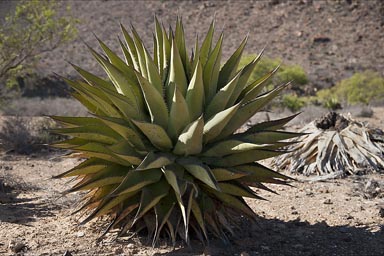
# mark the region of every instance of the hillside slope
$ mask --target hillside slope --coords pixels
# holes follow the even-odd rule
[[[119,22],[128,27],[132,23],[143,38],[148,41],[147,47],[152,48],[153,15],[156,14],[165,25],[172,24],[179,13],[183,18],[190,48],[196,33],[202,37],[215,15],[218,29],[223,28],[225,35],[224,55],[229,55],[248,33],[250,34],[246,52],[251,53],[257,53],[266,45],[266,56],[279,58],[288,63],[297,63],[304,67],[315,87],[329,87],[339,80],[351,76],[354,72],[370,69],[384,73],[384,2],[380,0],[361,1],[345,0],[316,1],[308,0],[234,1],[200,1],[196,0],[188,1],[117,1],[113,0],[83,1],[70,0],[73,16],[80,19],[78,40],[47,55],[40,65],[40,70],[46,73],[56,72],[60,74],[74,74],[70,66],[66,61],[70,61],[90,70],[101,72],[96,63],[87,51],[83,41],[96,46],[93,32],[114,49],[118,49],[117,36],[119,32]]]

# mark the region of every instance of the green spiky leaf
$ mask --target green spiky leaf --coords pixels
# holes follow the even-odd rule
[[[187,126],[180,135],[176,144],[174,148],[173,152],[178,155],[185,155],[185,156],[189,155],[198,154],[202,151],[204,122],[202,116],[198,118],[198,119]]]
[[[176,157],[171,154],[165,153],[160,153],[162,152],[157,153],[153,152],[149,152],[142,162],[140,164],[136,169],[137,170],[143,170],[159,168],[166,166],[173,163],[176,158]]]

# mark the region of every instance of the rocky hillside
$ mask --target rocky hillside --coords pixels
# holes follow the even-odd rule
[[[87,50],[83,41],[95,47],[94,33],[114,49],[118,49],[117,38],[120,22],[128,27],[132,23],[143,38],[148,41],[147,47],[151,49],[152,41],[153,17],[155,13],[165,25],[173,24],[177,15],[182,16],[191,47],[196,34],[202,36],[206,31],[212,18],[216,16],[217,28],[223,28],[226,37],[223,51],[230,53],[248,33],[250,35],[246,52],[251,53],[257,53],[266,45],[266,56],[281,59],[285,62],[298,64],[304,67],[310,78],[312,85],[317,88],[331,86],[339,80],[351,76],[354,72],[371,69],[384,74],[384,1],[380,0],[328,0],[315,1],[311,0],[277,0],[263,1],[247,0],[207,1],[193,0],[187,1],[165,0],[120,1],[110,0],[86,1],[68,0],[72,7],[72,15],[80,19],[78,40],[45,56],[40,65],[40,70],[45,73],[74,74],[70,66],[66,61],[70,61],[87,69],[100,72]]]

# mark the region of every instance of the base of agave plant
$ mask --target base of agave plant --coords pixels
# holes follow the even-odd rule
[[[232,240],[243,236],[244,229],[254,226],[260,218],[256,215],[252,218],[248,216],[239,214],[239,211],[233,209],[222,205],[222,202],[216,200],[215,204],[222,206],[218,208],[218,218],[217,220],[215,214],[205,213],[205,220],[209,222],[217,221],[217,231],[207,231],[207,238],[198,230],[194,223],[189,224],[191,228],[188,233],[189,237],[185,238],[185,230],[181,225],[174,235],[180,237],[181,240],[172,237],[172,234],[168,232],[161,233],[156,239],[155,244],[153,240],[156,230],[156,216],[149,214],[139,221],[134,226],[120,225],[114,225],[116,219],[108,217],[93,221],[100,221],[102,226],[105,226],[100,229],[101,233],[96,242],[100,242],[106,239],[111,239],[116,240],[120,239],[124,241],[137,239],[141,241],[142,244],[152,245],[154,247],[159,244],[159,239],[161,244],[170,244],[175,246],[177,241],[181,243],[192,241],[200,241],[205,245],[210,243],[214,237],[226,245],[230,245]],[[176,216],[169,217],[174,220]],[[107,225],[102,225],[102,223],[110,223]]]
[[[298,174],[302,174],[307,176],[314,175],[318,175],[330,178],[341,177],[347,175],[368,172],[384,172],[384,132],[379,129],[370,129],[363,123],[334,112],[331,112],[316,120],[310,123],[300,130],[301,133],[307,133],[307,135],[301,137],[300,142],[288,148],[288,150],[293,150],[293,152],[277,157],[272,163],[279,168],[284,169],[291,173]]]

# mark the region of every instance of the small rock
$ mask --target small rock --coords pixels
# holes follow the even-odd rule
[[[25,247],[26,249],[26,245],[23,243],[22,242],[10,241],[9,246],[8,244],[8,248],[13,252],[16,253],[21,252]]]
[[[269,3],[270,6],[278,5],[280,2],[280,0],[271,0]]]
[[[248,256],[250,255],[246,252],[244,251],[240,253],[240,256]]]
[[[312,197],[313,195],[314,197],[314,194],[311,189],[306,189],[305,191],[305,195],[308,196]]]
[[[294,215],[298,215],[298,211],[294,210],[296,211],[292,211],[291,214]]]
[[[132,249],[136,246],[132,243],[131,243],[127,245],[128,250],[129,249]]]
[[[82,237],[86,234],[84,232],[80,231],[75,235],[78,237]]]
[[[271,250],[270,247],[262,245],[261,248],[263,251],[270,251]]]
[[[291,246],[294,248],[297,249],[303,248],[305,246],[302,244],[295,244]]]
[[[114,252],[116,256],[117,255],[125,253],[123,252],[125,251],[121,248],[116,248]]]
[[[327,199],[322,203],[327,204],[332,204],[334,203],[330,200],[332,199]]]
[[[384,218],[384,208],[380,208],[379,211],[379,216],[382,218]]]
[[[328,187],[320,187],[318,191],[321,193],[329,193],[330,192]]]
[[[212,2],[206,2],[202,5],[206,8],[213,7],[217,6],[216,5],[216,4]]]
[[[313,38],[313,42],[316,43],[327,43],[331,41],[332,40],[328,37],[324,36],[317,36]]]

